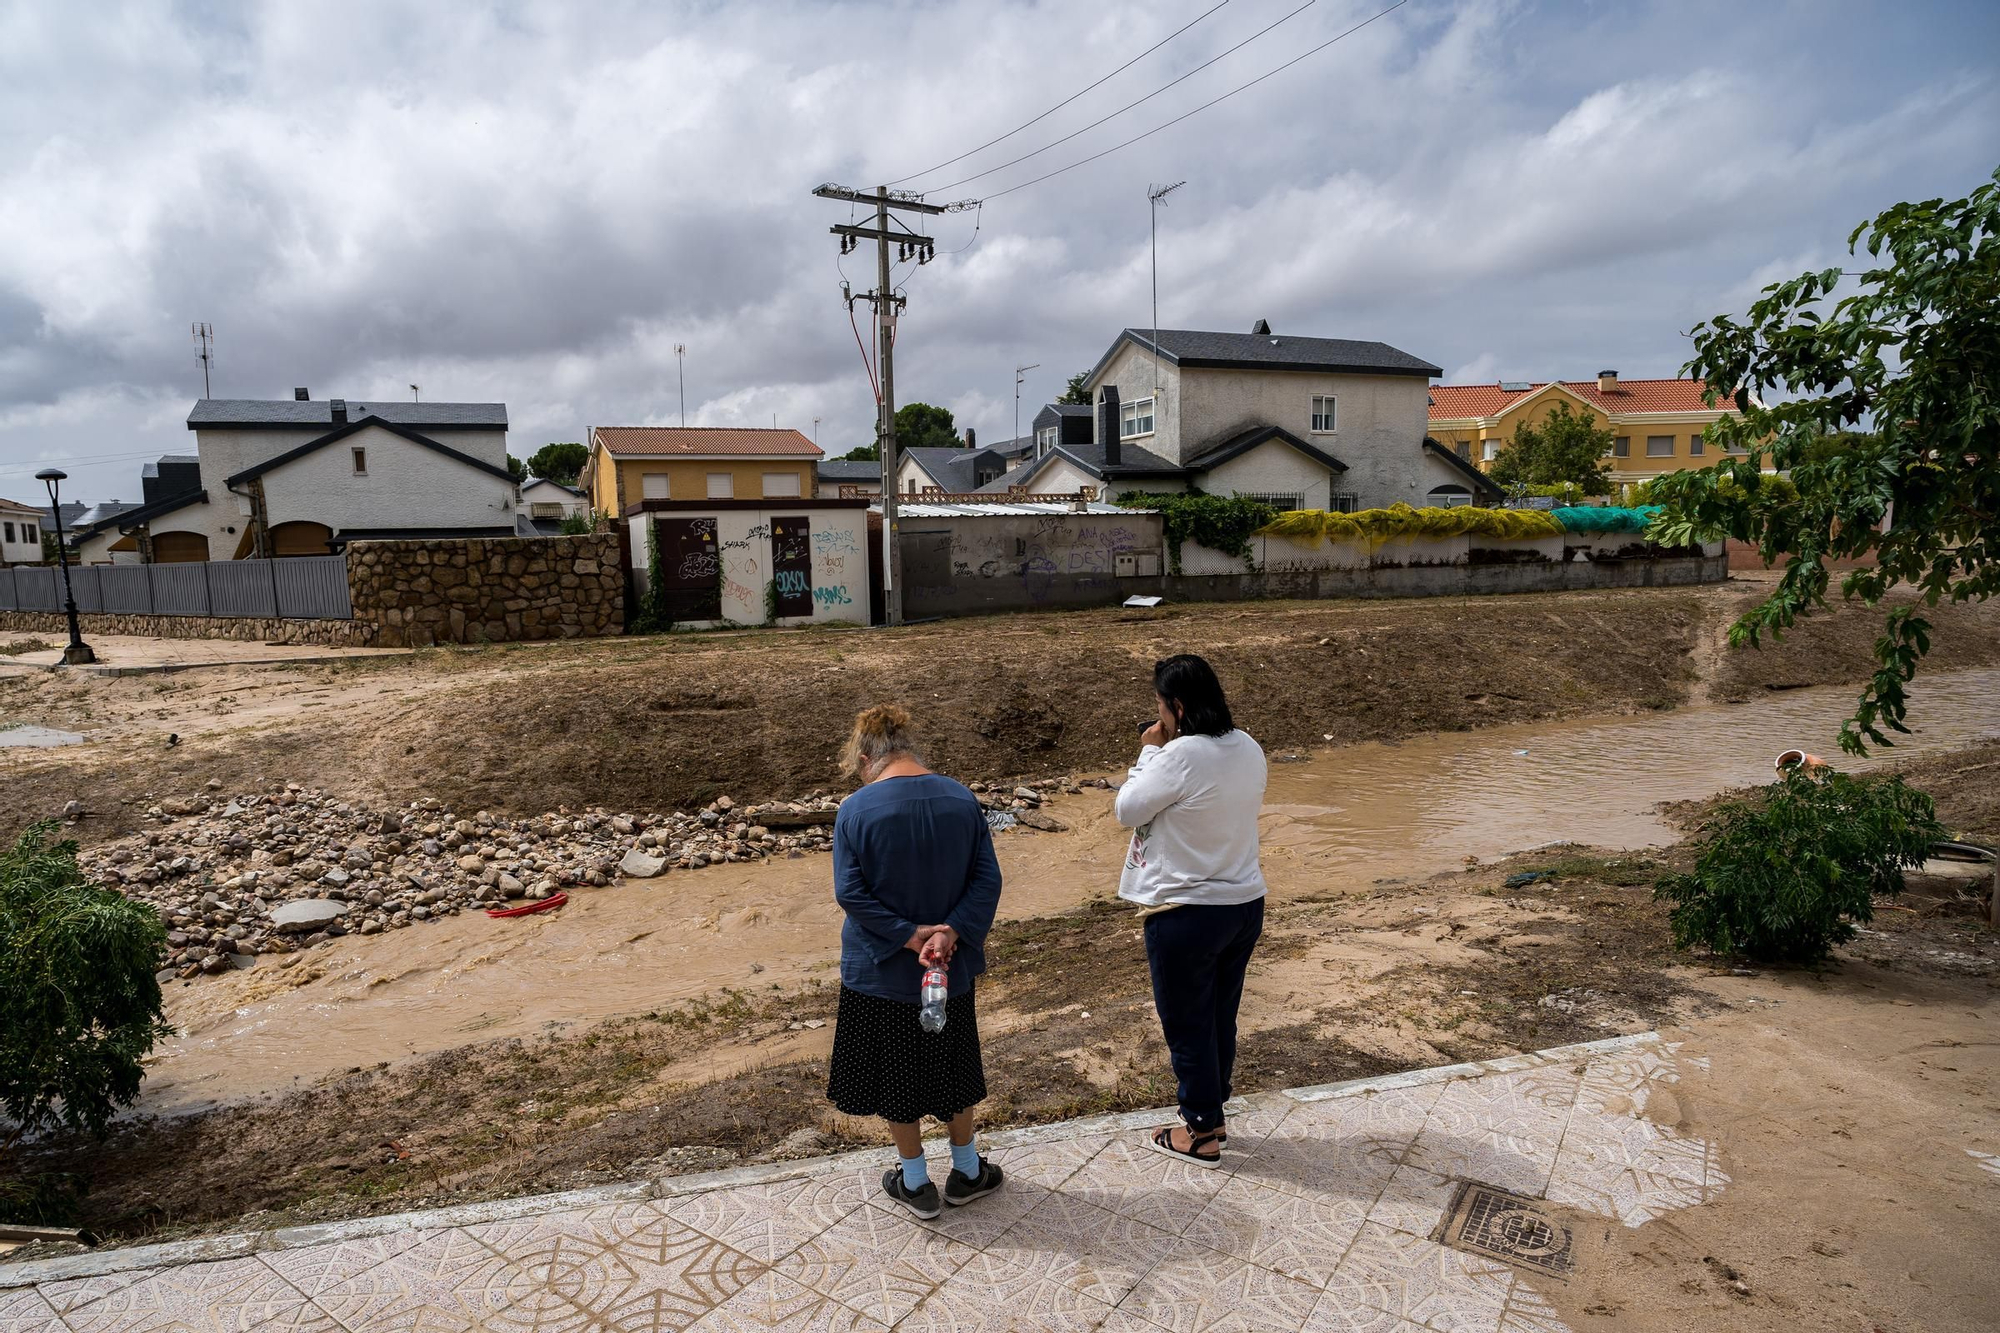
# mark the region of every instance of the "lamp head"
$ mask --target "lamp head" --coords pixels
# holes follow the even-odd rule
[[[57,468],[49,468],[40,471],[35,474],[37,480],[41,480],[45,482],[55,482],[67,479],[67,473]]]

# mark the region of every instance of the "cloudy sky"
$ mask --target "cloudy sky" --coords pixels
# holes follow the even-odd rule
[[[517,455],[599,425],[678,422],[674,344],[685,343],[689,423],[797,426],[835,454],[870,437],[874,403],[842,302],[834,224],[850,211],[808,194],[822,180],[869,185],[923,171],[1024,123],[1211,9],[1216,0],[784,4],[732,3],[117,3],[0,2],[0,495],[29,496],[34,469],[60,462],[81,499],[135,498],[143,458],[192,446],[183,420],[202,387],[189,325],[213,323],[217,397],[402,397],[506,402]],[[905,271],[897,398],[945,404],[989,441],[1012,435],[1014,366],[1029,363],[1023,417],[1098,356],[1121,326],[1149,323],[1146,186],[1188,180],[1159,218],[1160,320],[1168,327],[1244,329],[1261,316],[1282,332],[1381,339],[1444,366],[1449,380],[1676,374],[1695,319],[1744,306],[1760,284],[1835,260],[1853,223],[1900,199],[1967,192],[2000,162],[2000,8],[1987,3],[1409,1],[1393,13],[1216,107],[1078,169],[1000,197],[999,192],[1160,125],[1354,25],[1390,0],[1322,0],[1180,84],[1019,164],[956,183],[1063,137],[1182,76],[1296,8],[1301,0],[1231,0],[1097,89],[982,153],[904,183],[938,200],[991,199],[982,209],[935,218],[937,262]],[[873,281],[871,255],[844,261],[857,287]]]

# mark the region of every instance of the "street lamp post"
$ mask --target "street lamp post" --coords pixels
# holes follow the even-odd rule
[[[44,482],[51,502],[51,512],[57,528],[58,554],[63,580],[66,612],[70,642],[63,655],[65,665],[81,665],[95,663],[95,652],[82,640],[77,608],[72,591],[66,548],[66,538],[59,500],[59,484],[68,475],[59,469],[49,468],[37,473],[35,478]]]

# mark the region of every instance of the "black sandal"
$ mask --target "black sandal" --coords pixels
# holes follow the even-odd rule
[[[1181,1126],[1168,1126],[1157,1131],[1147,1139],[1147,1144],[1155,1150],[1205,1169],[1215,1169],[1221,1165],[1220,1134],[1216,1132],[1199,1133],[1189,1130],[1190,1144],[1185,1151],[1172,1145],[1172,1131]],[[1211,1143],[1217,1143],[1217,1151],[1213,1156],[1202,1153],[1199,1149]]]

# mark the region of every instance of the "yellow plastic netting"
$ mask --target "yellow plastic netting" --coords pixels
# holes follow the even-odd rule
[[[1451,537],[1474,535],[1504,539],[1528,539],[1560,535],[1566,529],[1545,510],[1499,510],[1467,506],[1448,508],[1417,508],[1401,503],[1385,508],[1346,513],[1312,510],[1289,511],[1259,530],[1260,535],[1273,535],[1308,541],[1381,541],[1401,537]]]

